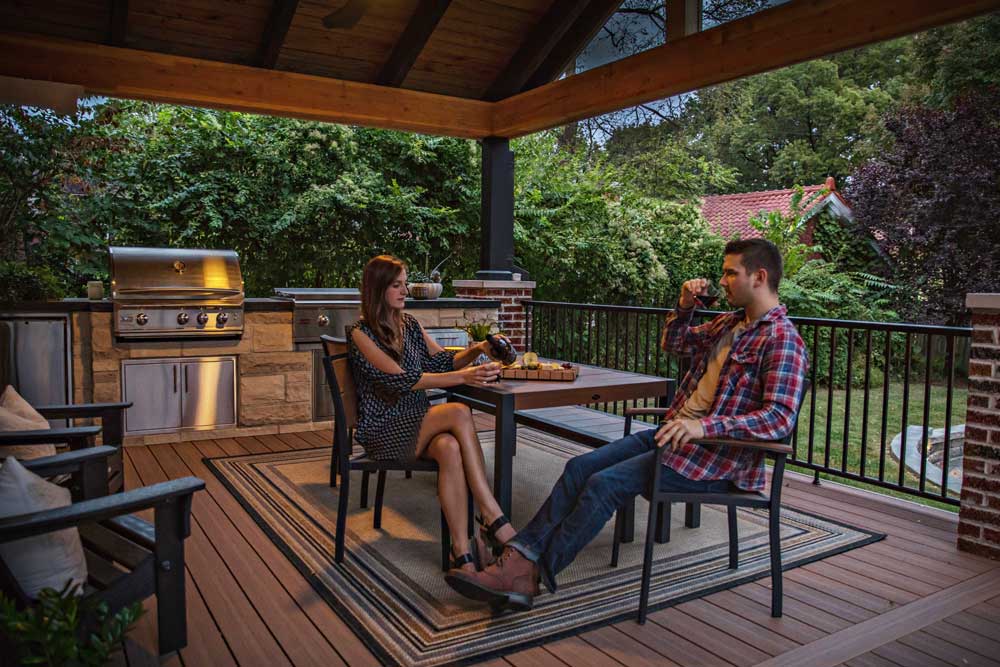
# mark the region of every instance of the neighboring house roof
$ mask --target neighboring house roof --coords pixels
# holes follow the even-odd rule
[[[789,213],[794,189],[784,189],[722,195],[710,195],[703,198],[702,213],[713,231],[726,239],[738,235],[743,239],[760,237],[760,233],[750,225],[749,220],[761,212],[780,211],[784,214]],[[828,205],[837,217],[853,219],[850,206],[837,190],[834,177],[828,177],[825,184],[805,186],[803,201],[807,202],[814,193],[826,189],[830,192],[819,210]]]

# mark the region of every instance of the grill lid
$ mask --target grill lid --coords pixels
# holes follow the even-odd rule
[[[192,302],[238,306],[243,304],[244,292],[238,256],[233,250],[110,247],[112,297],[115,301],[143,303],[156,302]]]

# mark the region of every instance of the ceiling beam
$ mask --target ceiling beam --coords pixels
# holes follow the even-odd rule
[[[297,9],[298,0],[274,0],[269,17],[260,42],[254,61],[258,67],[273,69],[276,64],[289,29]]]
[[[421,0],[413,15],[393,49],[392,53],[377,75],[375,82],[378,85],[397,87],[401,85],[450,4],[451,0]]]
[[[127,26],[128,16],[128,0],[112,0],[109,25],[109,45],[122,47],[126,45]]]
[[[519,94],[496,103],[493,122],[496,136],[516,137],[590,117],[690,91],[976,16],[1000,8],[1000,0],[795,0],[606,65]]]
[[[505,98],[520,91],[531,76],[538,69],[562,38],[572,27],[574,23],[587,6],[586,2],[579,0],[555,0],[546,13],[533,27],[528,33],[521,46],[487,90],[485,99],[493,101]]]
[[[568,70],[585,47],[589,44],[620,6],[622,0],[591,0],[585,7],[572,26],[552,48],[549,54],[530,75],[518,92],[538,87],[554,80]]]
[[[702,0],[667,0],[665,5],[666,13],[666,41],[673,41],[698,32],[702,29]]]
[[[490,103],[447,96],[266,69],[24,34],[0,32],[0,75],[80,85],[91,94],[367,126],[449,136],[479,138],[492,135]]]

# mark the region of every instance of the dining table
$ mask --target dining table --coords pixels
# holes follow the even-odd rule
[[[448,401],[464,403],[470,407],[493,415],[495,421],[494,494],[502,510],[510,519],[513,488],[513,459],[516,453],[516,419],[518,411],[539,408],[559,407],[641,399],[659,399],[667,396],[671,381],[663,377],[582,364],[573,364],[579,368],[579,375],[572,381],[505,379],[486,385],[462,385],[451,388]]]

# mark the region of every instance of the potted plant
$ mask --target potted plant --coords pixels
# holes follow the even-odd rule
[[[429,263],[425,255],[425,271],[415,270],[408,274],[408,290],[411,296],[416,299],[434,299],[439,298],[443,290],[443,285],[441,281],[441,277],[440,268],[450,256],[450,255],[435,266],[430,272],[426,272],[426,268]]]

